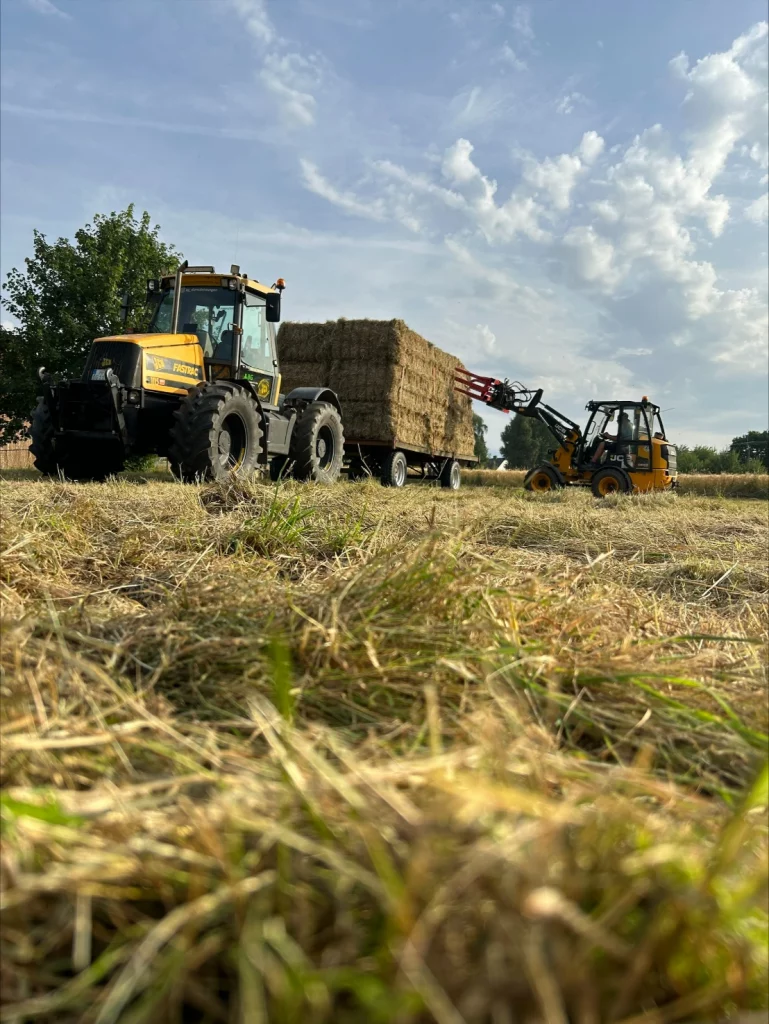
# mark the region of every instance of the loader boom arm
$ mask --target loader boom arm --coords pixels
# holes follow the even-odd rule
[[[455,390],[500,411],[507,413],[512,411],[519,415],[537,419],[545,425],[560,446],[564,446],[568,441],[575,445],[581,437],[581,430],[576,423],[557,410],[541,402],[543,390],[539,388],[535,391],[524,387],[520,382],[512,382],[473,374],[461,367],[455,369]]]

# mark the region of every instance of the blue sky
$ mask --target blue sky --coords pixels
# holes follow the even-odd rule
[[[581,420],[588,398],[649,396],[663,407],[670,437],[684,443],[726,444],[733,435],[767,426],[767,27],[764,1],[540,0],[527,4],[478,0],[1,0],[2,32],[2,271],[21,264],[31,248],[32,229],[67,237],[95,214],[135,204],[149,212],[192,263],[238,264],[259,279],[287,278],[286,318],[398,317],[476,370],[544,387],[548,401]],[[492,448],[505,417],[488,414]]]

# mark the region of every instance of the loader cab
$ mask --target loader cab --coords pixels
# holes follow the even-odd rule
[[[660,461],[655,456],[655,450],[667,445],[659,408],[645,399],[639,402],[625,401],[588,402],[587,408],[590,414],[583,436],[578,457],[580,470],[593,471],[605,465],[613,465],[632,473],[647,473],[660,467]]]
[[[212,272],[200,274],[186,272],[182,280],[177,323],[173,324],[175,277],[167,277],[158,282],[148,282],[148,296],[156,305],[149,328],[150,332],[196,335],[202,350],[207,380],[230,379],[244,379],[252,382],[261,401],[273,404],[277,402],[279,379],[275,338],[275,322],[280,319],[280,292],[238,274],[223,277]]]

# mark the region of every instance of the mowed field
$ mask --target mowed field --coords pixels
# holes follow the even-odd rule
[[[767,1007],[767,501],[689,493],[597,500],[580,490],[538,497],[511,486],[385,490],[376,484],[183,486],[161,477],[129,477],[97,486],[44,481],[27,472],[7,472],[1,486],[2,513],[2,1021],[337,1024],[585,1024],[732,1020]]]

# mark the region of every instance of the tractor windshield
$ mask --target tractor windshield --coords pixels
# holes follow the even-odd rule
[[[177,329],[182,333],[197,334],[206,356],[210,357],[217,346],[227,338],[222,337],[230,332],[234,317],[235,291],[217,286],[183,286],[182,291]],[[172,330],[171,320],[173,307],[174,289],[172,288],[165,292],[152,318],[149,330],[153,332],[168,332]]]

